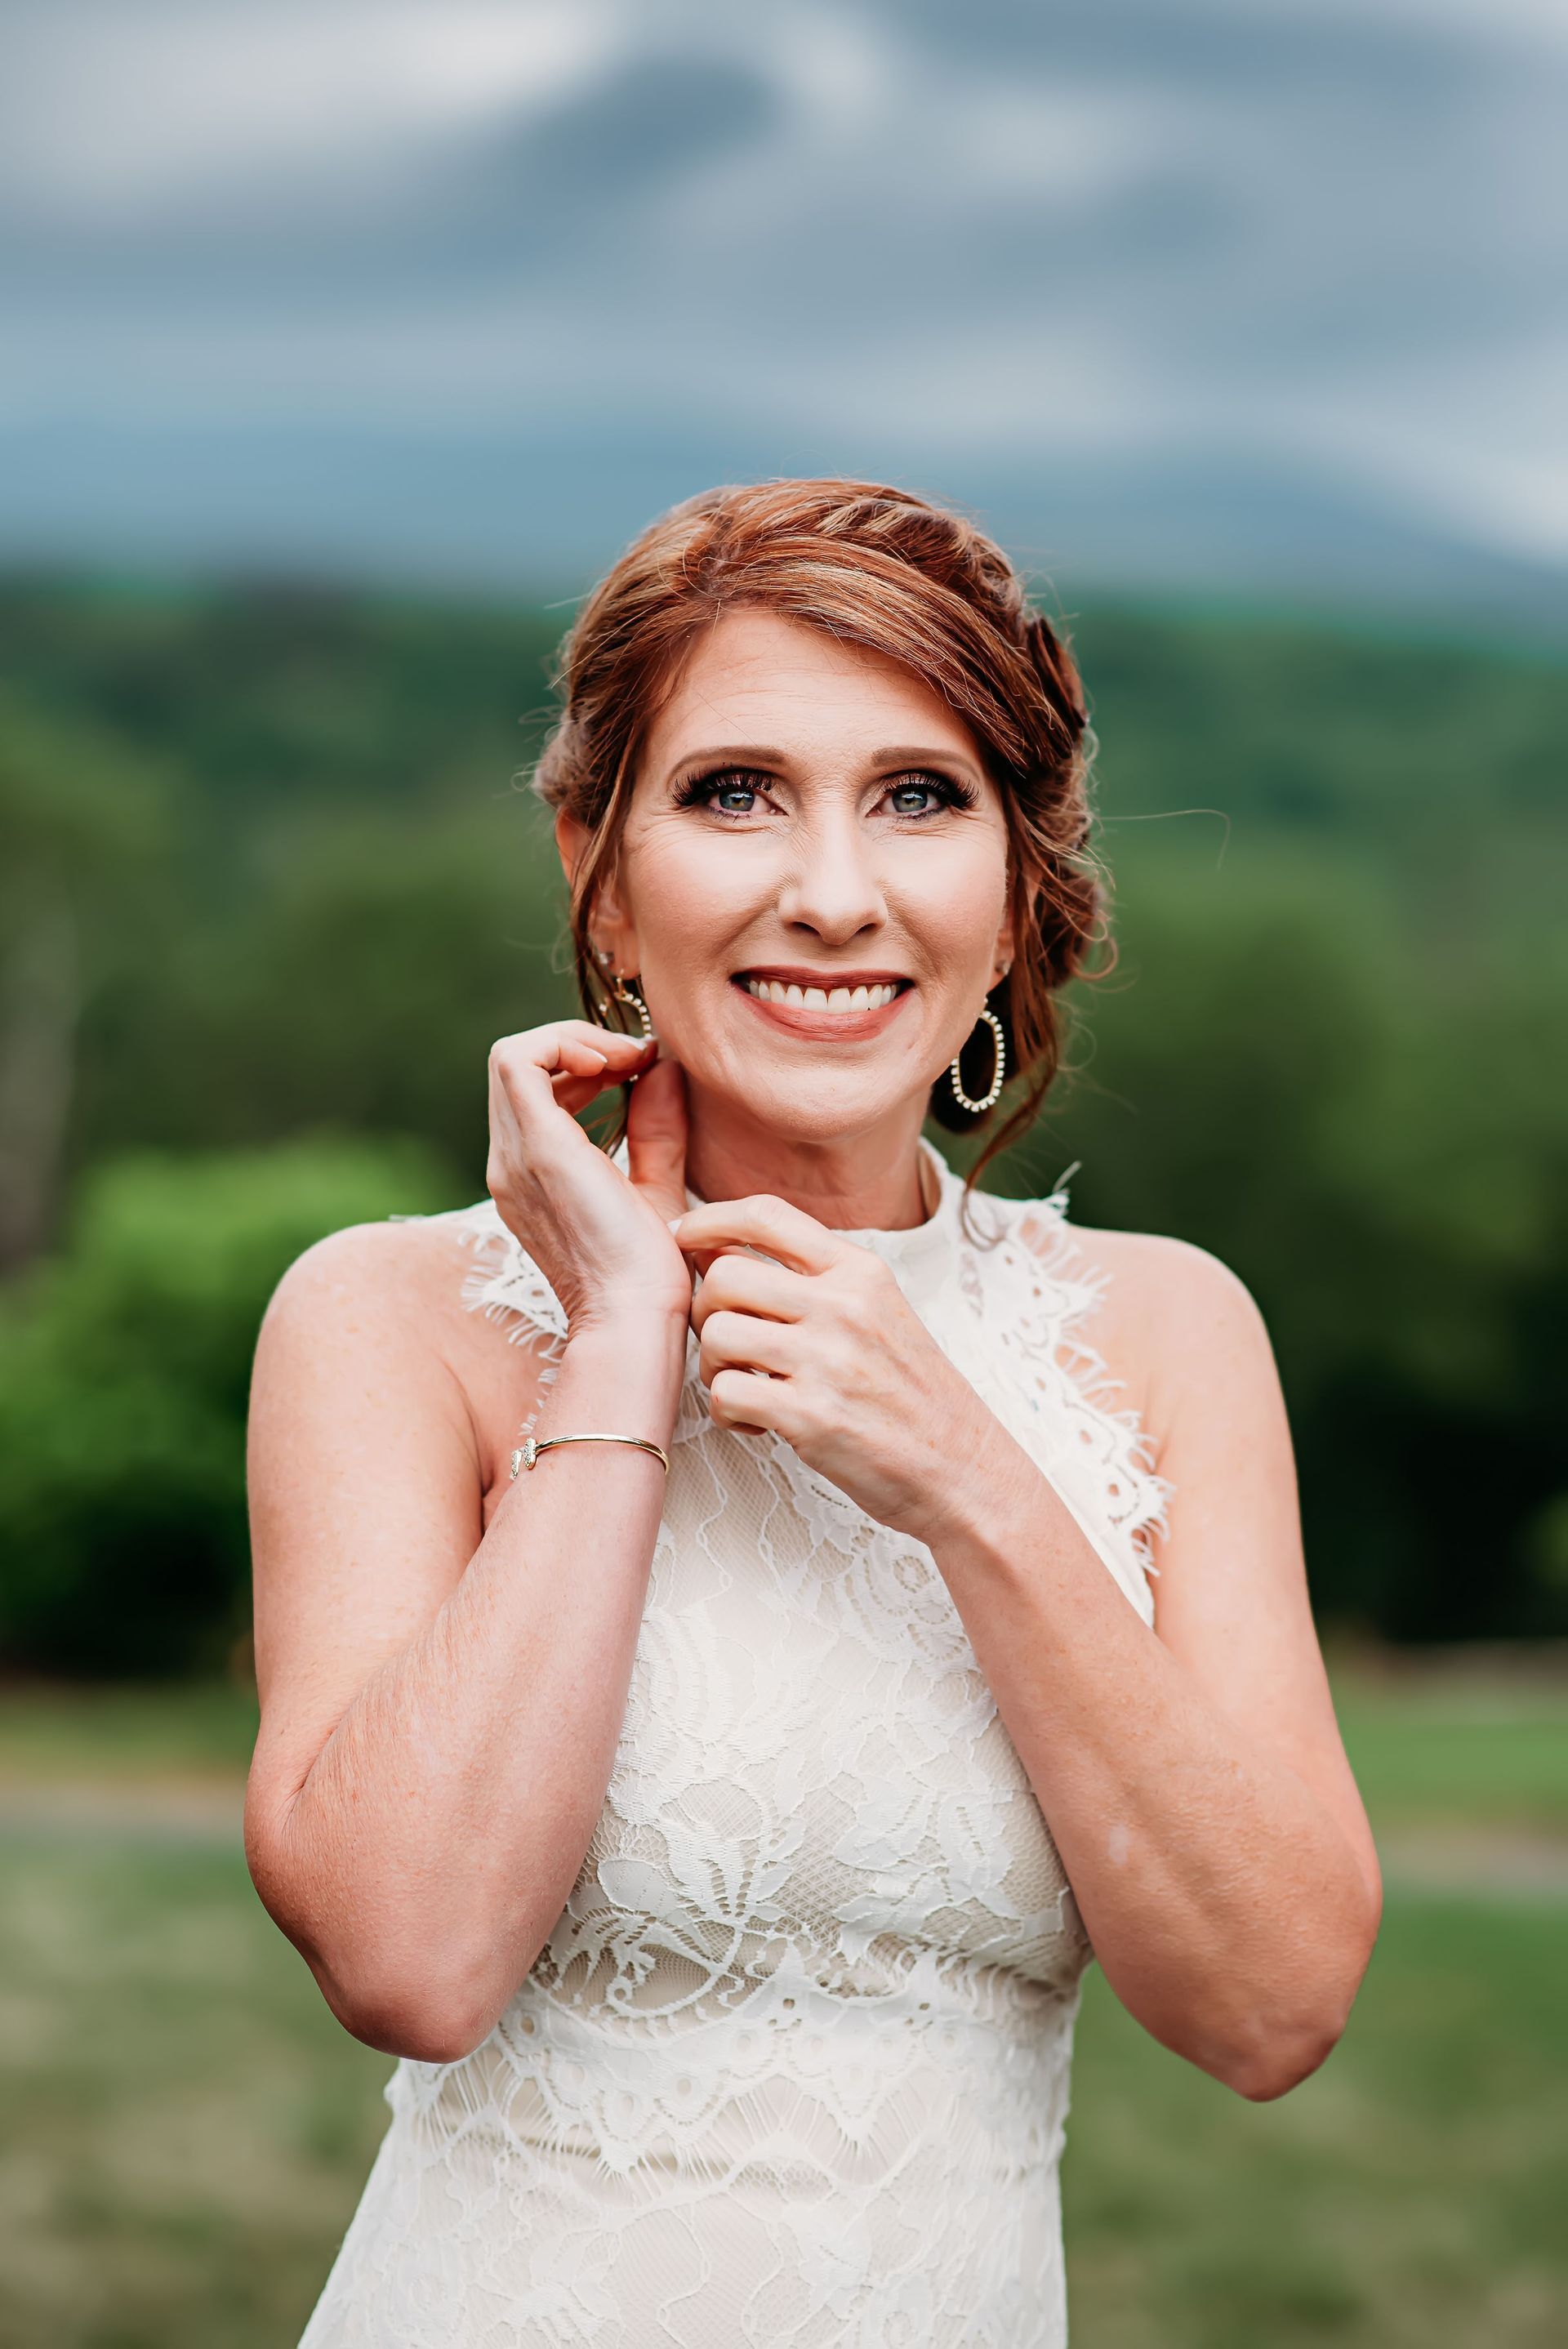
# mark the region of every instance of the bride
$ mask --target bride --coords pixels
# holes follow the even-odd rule
[[[301,2349],[728,2349],[749,2343],[824,2349],[1060,2349],[1068,2335],[1058,2189],[1073,2023],[1089,1958],[1148,2033],[1248,2099],[1277,2098],[1322,2063],[1344,2028],[1379,1924],[1377,1860],[1338,1734],[1308,1602],[1288,1423],[1264,1323],[1239,1278],[1181,1239],[1069,1226],[1065,1195],[1009,1200],[960,1180],[922,1131],[927,1119],[998,1148],[1027,1124],[1057,1067],[1057,996],[1098,932],[1083,700],[1074,664],[1000,551],[965,520],[904,492],[811,480],[709,492],[655,523],[594,591],[565,647],[563,709],[537,775],[567,873],[584,1017],[505,1036],[490,1052],[488,1199],[470,1208],[338,1231],[293,1265],[268,1308],[255,1358],[250,1452],[261,1727],[247,1793],[246,1848],[258,1892],[349,2033],[396,2058],[389,2126]],[[622,1138],[602,1149],[575,1120],[605,1090],[624,1089]]]

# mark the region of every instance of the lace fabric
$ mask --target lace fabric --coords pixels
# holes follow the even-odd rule
[[[454,2064],[400,2062],[386,2091],[392,2121],[300,2349],[735,2349],[742,2343],[838,2349],[1056,2349],[1068,2338],[1058,2189],[1074,2020],[1090,1948],[1051,1836],[930,1550],[873,1521],[779,1440],[719,1430],[709,1416],[693,1335],[624,1723],[603,1808],[576,1883],[548,1943],[483,2045]],[[972,1200],[980,1245],[963,1229],[963,1183],[925,1142],[941,1189],[935,1214],[912,1229],[841,1235],[881,1254],[930,1333],[1050,1478],[1130,1602],[1151,1622],[1150,1551],[1171,1491],[1085,1330],[1104,1287],[1066,1227],[1066,1201]],[[476,1254],[463,1299],[542,1352],[546,1381],[565,1340],[560,1303],[488,1201],[454,1217]]]

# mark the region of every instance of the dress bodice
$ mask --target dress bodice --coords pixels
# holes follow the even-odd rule
[[[544,2344],[632,2349],[725,2349],[745,2343],[857,2349],[1057,2349],[1067,2339],[1057,2179],[1079,1981],[1091,1951],[1054,1842],[930,1550],[875,1522],[776,1436],[740,1436],[711,1421],[693,1334],[620,1740],[591,1846],[552,1935],[484,2044],[453,2064],[400,2063],[387,2092],[394,2120],[301,2349],[530,2349]],[[925,1142],[940,1192],[934,1214],[909,1230],[841,1233],[882,1256],[930,1333],[1048,1477],[1131,1603],[1151,1621],[1150,1545],[1171,1492],[1085,1327],[1103,1287],[1067,1228],[1065,1194],[1029,1202],[972,1194]],[[488,1202],[456,1216],[475,1254],[463,1299],[541,1351],[546,1383],[565,1342],[564,1315],[548,1285]]]

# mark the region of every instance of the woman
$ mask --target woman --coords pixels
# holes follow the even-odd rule
[[[251,1462],[262,1721],[246,1813],[255,1883],[347,2030],[401,2060],[387,2092],[394,2118],[301,2349],[774,2344],[1053,2349],[1067,2339],[1057,2178],[1078,1985],[1091,1953],[1144,2028],[1247,2098],[1274,2098],[1319,2065],[1343,2028],[1378,1928],[1377,1861],[1336,1729],[1306,1598],[1290,1436],[1267,1334],[1247,1289],[1212,1255],[1173,1238],[1068,1227],[1064,1196],[1007,1201],[963,1184],[923,1134],[924,1119],[985,1133],[1016,1063],[1026,1095],[992,1148],[1027,1121],[1057,1066],[1056,992],[1081,963],[1103,909],[1089,858],[1085,713],[1075,667],[999,551],[965,521],[899,491],[830,480],[717,492],[675,510],[632,547],[586,604],[564,652],[565,708],[537,775],[568,874],[585,1019],[505,1037],[490,1054],[490,1199],[475,1209],[337,1232],[290,1268],[266,1316],[255,1364]],[[574,1121],[604,1089],[627,1085],[624,1135],[606,1153]]]

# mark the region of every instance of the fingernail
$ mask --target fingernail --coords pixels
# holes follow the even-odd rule
[[[684,1219],[681,1216],[667,1219],[668,1227],[673,1231],[677,1229]]]

